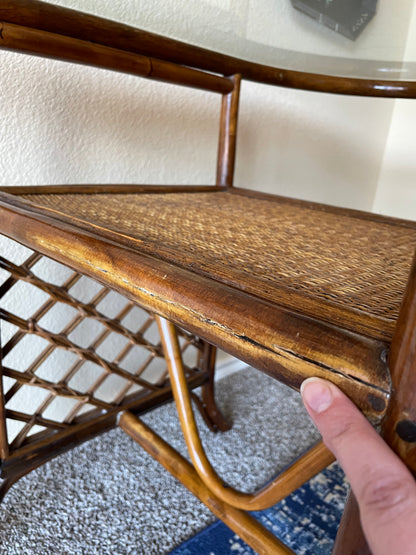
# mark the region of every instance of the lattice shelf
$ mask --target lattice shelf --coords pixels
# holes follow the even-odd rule
[[[2,237],[2,244],[8,256],[0,256],[0,318],[2,337],[2,392],[3,399],[2,458],[17,456],[26,449],[59,434],[102,419],[103,414],[112,414],[127,406],[138,406],[149,398],[157,404],[165,399],[170,386],[160,341],[153,315],[121,295],[76,272],[10,240]],[[189,378],[202,384],[201,372],[198,368],[203,350],[203,343],[192,334],[180,330],[180,340]]]

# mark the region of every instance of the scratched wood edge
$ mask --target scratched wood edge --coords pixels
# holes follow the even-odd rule
[[[3,233],[44,254],[75,269],[124,294],[144,307],[165,317],[209,342],[295,388],[299,388],[304,378],[313,375],[330,378],[352,397],[369,417],[378,420],[384,413],[390,390],[390,385],[386,362],[383,358],[386,348],[385,343],[360,336],[321,322],[292,313],[240,291],[155,258],[145,255],[103,239],[98,239],[90,233],[49,217],[29,214],[26,207],[7,207],[0,201],[0,212]],[[321,344],[325,336],[325,349]]]

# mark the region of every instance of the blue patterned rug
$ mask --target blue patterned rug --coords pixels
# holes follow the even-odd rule
[[[271,508],[260,512],[252,513],[258,520],[299,555],[330,555],[343,509],[348,489],[348,485],[342,471],[338,465],[334,463],[284,500]],[[255,552],[228,528],[221,521],[217,521],[191,538],[170,553],[174,555],[253,555]]]

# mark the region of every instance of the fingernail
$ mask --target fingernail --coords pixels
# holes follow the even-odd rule
[[[318,378],[309,378],[301,384],[300,392],[304,401],[314,412],[321,413],[328,409],[332,403],[333,395],[330,384]]]

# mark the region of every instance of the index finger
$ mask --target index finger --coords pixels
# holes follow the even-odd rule
[[[413,477],[404,464],[388,446],[354,405],[334,384],[317,378],[310,378],[303,383],[301,390],[306,409],[322,434],[324,442],[334,454],[343,468],[350,482],[359,504],[363,527],[370,545],[376,553],[416,553],[416,485]],[[390,544],[398,538],[402,538],[403,545]]]

